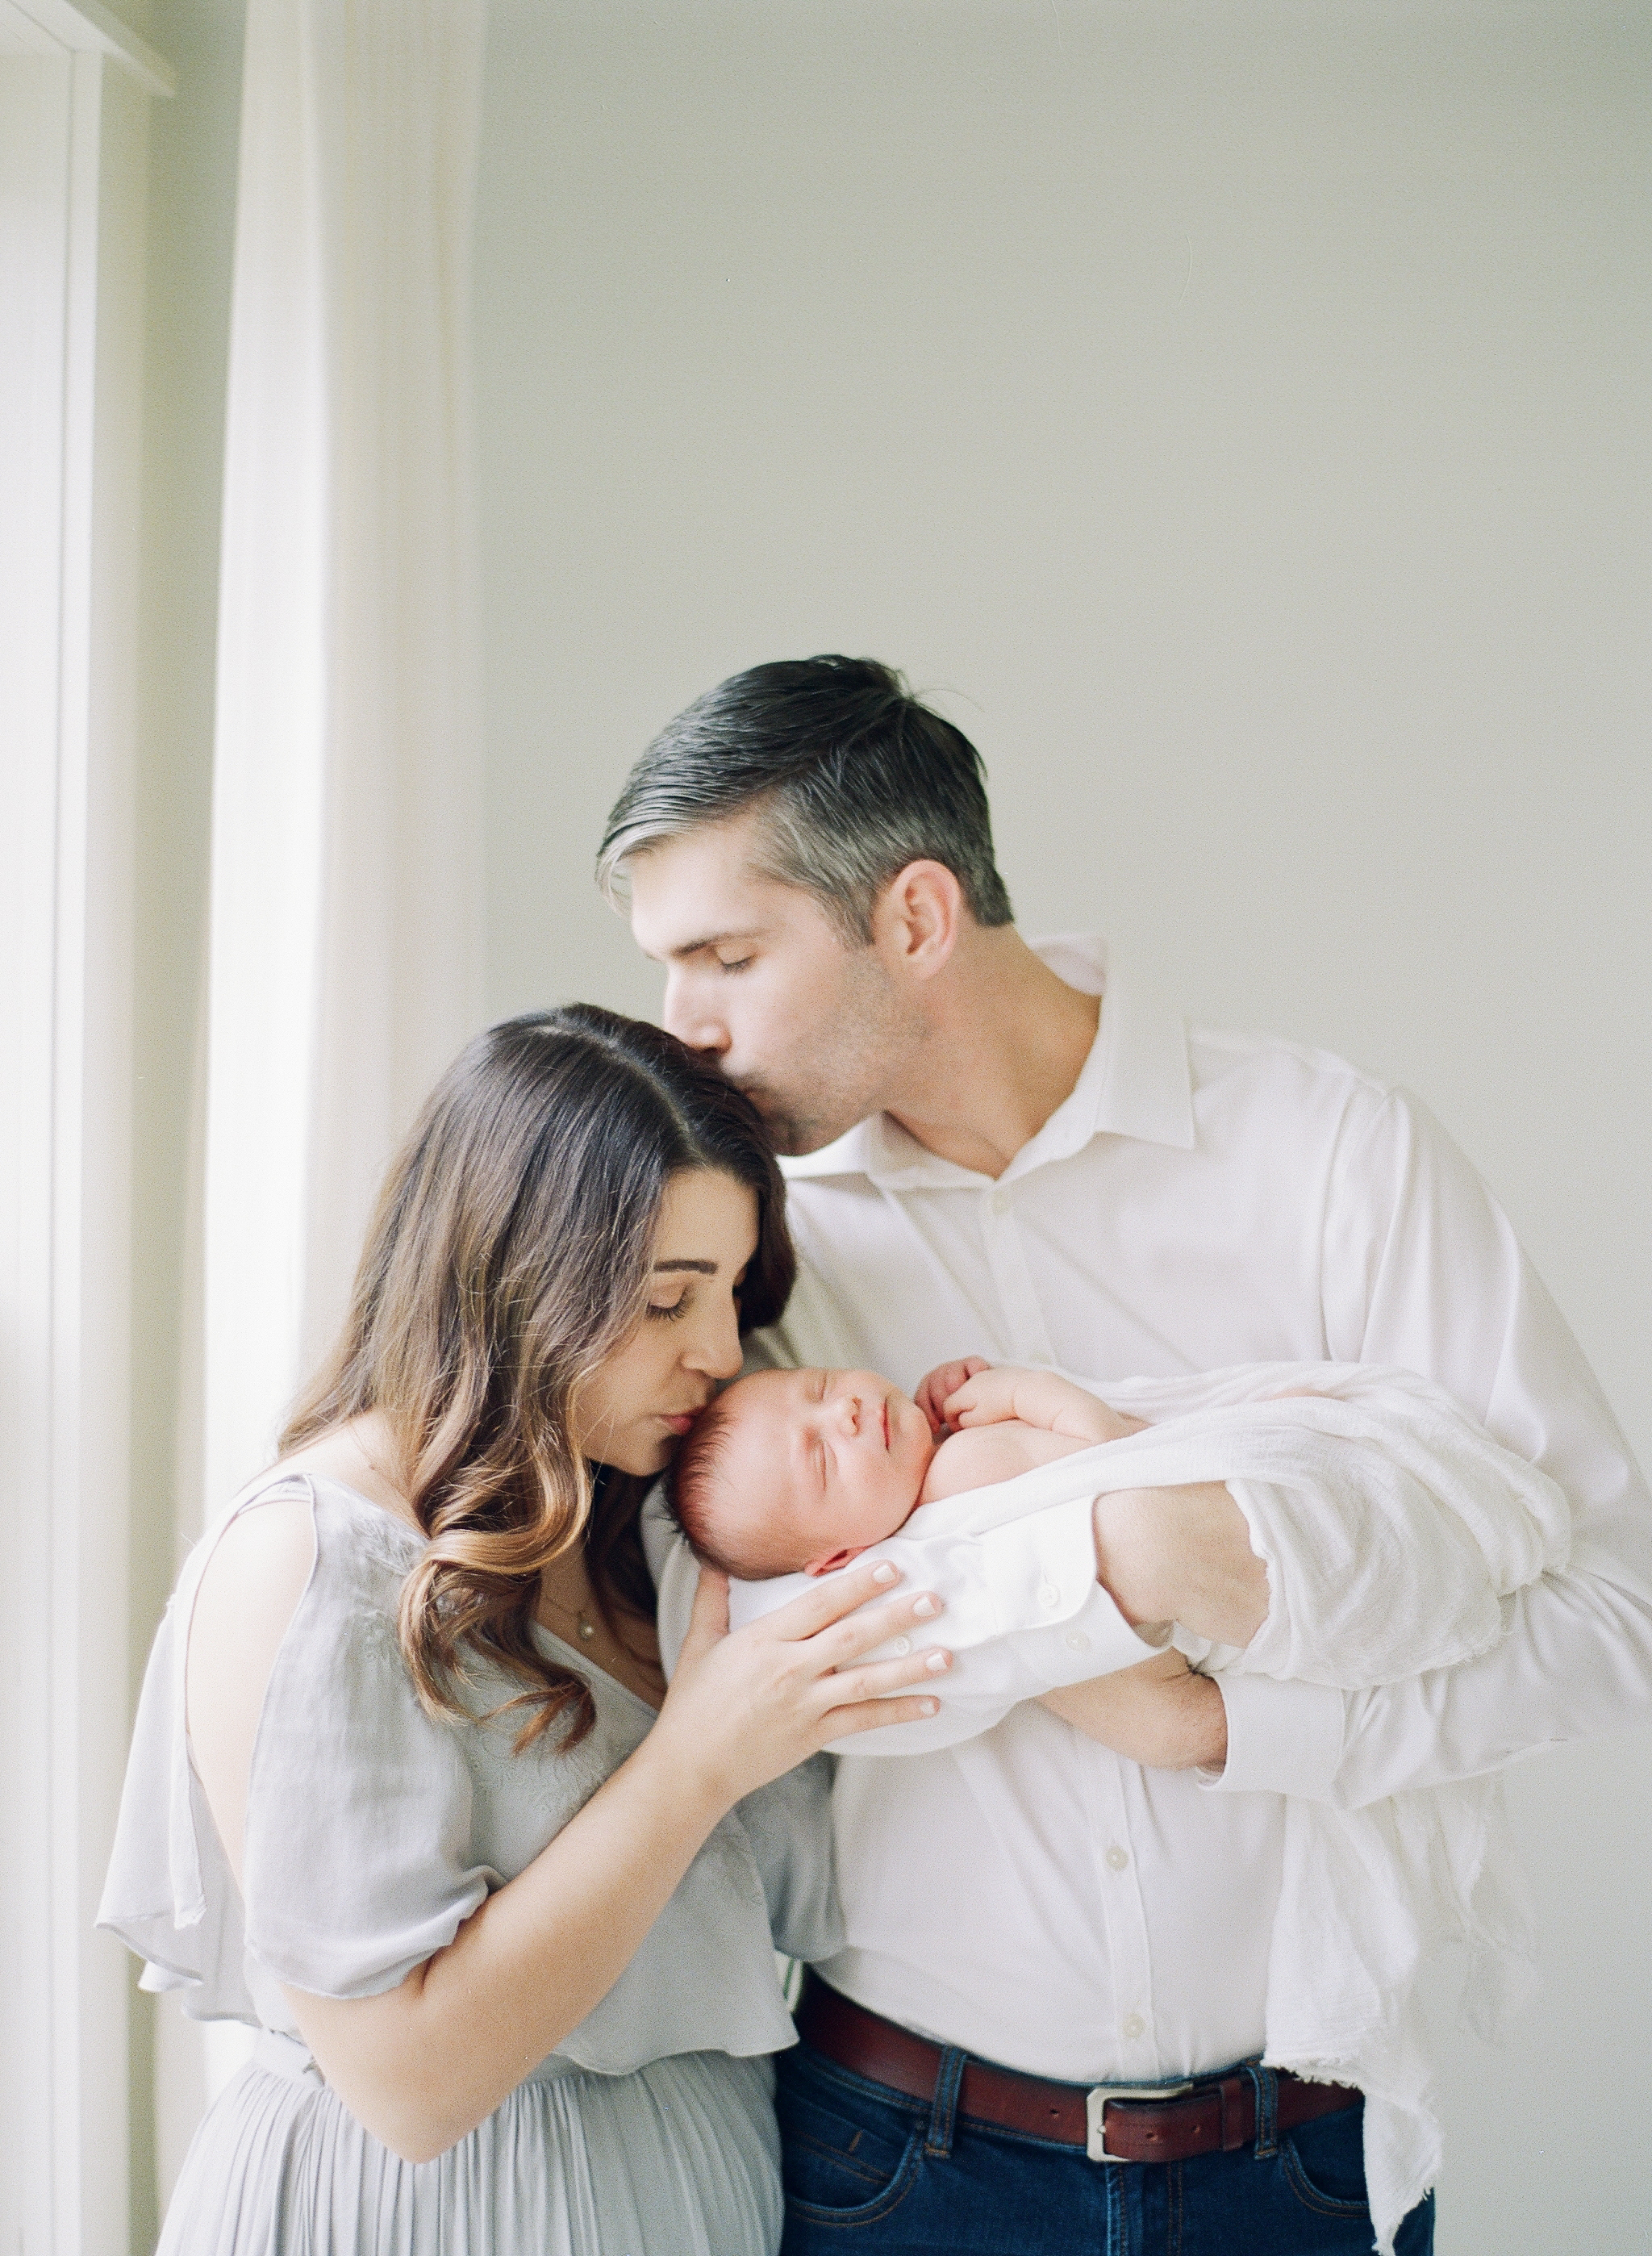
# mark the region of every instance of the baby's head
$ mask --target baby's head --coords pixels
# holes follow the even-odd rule
[[[861,1550],[896,1532],[913,1510],[936,1445],[923,1412],[888,1381],[870,1372],[802,1370],[756,1373],[730,1385],[703,1412],[686,1436],[667,1477],[667,1499],[699,1557],[743,1580],[758,1580],[792,1572],[820,1573],[845,1564]]]

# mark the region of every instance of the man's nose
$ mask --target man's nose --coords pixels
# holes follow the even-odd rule
[[[708,1009],[697,994],[692,983],[668,972],[662,1016],[664,1027],[689,1047],[721,1056],[729,1047],[729,1033],[720,1015]]]

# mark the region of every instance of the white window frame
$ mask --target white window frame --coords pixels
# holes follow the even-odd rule
[[[4,1721],[0,1725],[0,1987],[8,2020],[0,2055],[0,2246],[19,2256],[123,2256],[130,2246],[127,1972],[121,1947],[91,1929],[116,1805],[130,1719],[128,1646],[131,864],[148,98],[173,90],[168,67],[96,0],[0,0],[0,1527],[8,1576]]]

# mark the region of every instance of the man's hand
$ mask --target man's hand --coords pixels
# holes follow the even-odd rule
[[[1029,1425],[1086,1444],[1103,1443],[1143,1429],[1144,1421],[1118,1414],[1086,1390],[1051,1372],[981,1364],[941,1399],[942,1415],[956,1429],[1016,1419]]]
[[[937,1367],[924,1378],[912,1399],[924,1414],[933,1434],[942,1435],[950,1430],[943,1406],[946,1400],[978,1374],[990,1371],[991,1365],[981,1357],[966,1357]]]
[[[1086,1736],[1142,1766],[1171,1769],[1200,1768],[1219,1773],[1226,1765],[1227,1714],[1219,1687],[1211,1680],[1191,1672],[1183,1656],[1172,1649],[1127,1669],[1045,1694],[1040,1704]]]

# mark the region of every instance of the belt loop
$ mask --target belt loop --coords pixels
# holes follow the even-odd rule
[[[924,2154],[931,2159],[946,2159],[950,2156],[959,2093],[967,2058],[966,2053],[955,2048],[943,2047],[937,2076]]]
[[[1257,2060],[1242,2062],[1242,2070],[1255,2089],[1256,2131],[1254,2155],[1257,2161],[1273,2160],[1277,2151],[1277,2105],[1278,2081],[1276,2070]]]

